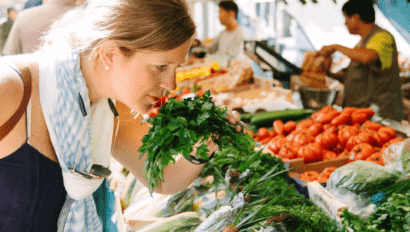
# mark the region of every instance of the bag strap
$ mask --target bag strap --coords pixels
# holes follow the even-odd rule
[[[24,114],[29,102],[31,95],[32,87],[31,78],[31,74],[28,67],[22,70],[21,74],[24,86],[24,92],[22,102],[21,102],[19,107],[16,112],[12,115],[10,119],[3,124],[0,128],[0,141],[10,133],[10,132],[16,125]]]

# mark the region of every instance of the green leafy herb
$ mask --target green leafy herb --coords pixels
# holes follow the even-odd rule
[[[410,193],[405,194],[393,194],[389,197],[387,201],[377,208],[376,212],[375,212],[369,216],[368,220],[364,220],[358,216],[351,213],[346,210],[343,210],[342,217],[342,221],[344,225],[349,227],[355,231],[361,231],[370,232],[374,231],[380,232],[378,231],[410,232]]]
[[[143,173],[148,182],[148,187],[151,194],[154,188],[158,186],[158,180],[164,181],[163,174],[163,169],[170,164],[175,163],[174,156],[181,154],[186,157],[192,153],[194,144],[204,142],[211,137],[214,143],[218,145],[220,150],[228,147],[232,147],[242,152],[247,152],[251,151],[256,143],[251,137],[242,133],[235,133],[236,126],[231,124],[223,118],[228,116],[226,107],[224,108],[217,107],[212,101],[209,90],[201,97],[196,96],[192,99],[185,99],[181,102],[171,98],[167,104],[160,108],[159,113],[155,118],[151,118],[147,121],[153,125],[142,139],[143,145],[138,149],[141,154],[140,159],[146,154],[146,159],[144,163]],[[209,150],[205,144],[201,144],[197,149],[196,158],[208,159],[208,154]]]

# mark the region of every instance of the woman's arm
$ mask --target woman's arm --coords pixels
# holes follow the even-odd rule
[[[140,153],[137,151],[142,144],[141,140],[144,135],[148,133],[149,127],[147,123],[141,124],[142,116],[136,118],[129,108],[120,102],[117,102],[117,109],[120,115],[120,123],[117,137],[114,146],[113,157],[119,162],[128,170],[140,181],[147,187],[147,182],[143,174],[143,165],[145,158],[139,159]],[[183,158],[181,158],[174,163],[164,168],[164,182],[159,184],[158,188],[154,189],[155,192],[163,194],[174,194],[188,187],[198,176],[206,164],[199,165],[195,165]],[[211,155],[217,148],[212,142],[208,146]]]

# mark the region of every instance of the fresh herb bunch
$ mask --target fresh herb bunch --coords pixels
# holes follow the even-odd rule
[[[410,193],[402,194],[395,194],[394,192],[390,198],[387,201],[377,208],[376,212],[375,212],[369,216],[368,220],[363,220],[360,216],[353,214],[346,210],[342,210],[342,222],[344,226],[348,226],[355,231],[374,232],[388,231],[395,232],[406,232],[410,231]]]
[[[256,143],[250,136],[240,133],[235,133],[236,125],[231,124],[225,119],[228,115],[226,106],[223,108],[216,106],[212,101],[209,90],[201,97],[196,96],[192,99],[185,99],[181,101],[170,98],[168,103],[159,109],[159,113],[155,118],[151,118],[147,121],[153,125],[149,130],[142,140],[143,145],[139,148],[140,156],[140,160],[146,153],[146,159],[144,163],[143,173],[148,182],[148,187],[151,194],[152,194],[154,187],[158,187],[158,180],[164,181],[163,174],[163,170],[167,165],[175,163],[174,156],[181,154],[186,157],[190,155],[193,151],[193,145],[199,142],[202,143],[197,149],[196,158],[201,158],[208,161],[208,154],[209,150],[204,143],[209,137],[219,146],[219,150],[230,146],[242,152],[247,152],[251,151]]]

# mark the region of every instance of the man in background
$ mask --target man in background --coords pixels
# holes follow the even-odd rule
[[[29,9],[22,11],[13,26],[8,39],[3,49],[3,55],[27,54],[38,50],[41,42],[41,37],[47,32],[54,21],[69,11],[76,8],[78,4],[76,0],[43,0],[43,4],[40,6],[33,7]]]
[[[211,44],[206,44],[202,43],[197,40],[194,46],[200,46],[206,49],[209,53],[214,54],[225,57],[230,60],[237,58],[239,54],[243,51],[243,44],[245,37],[243,31],[238,24],[237,18],[238,12],[238,7],[236,3],[232,1],[221,1],[218,6],[219,6],[219,17],[220,23],[226,28],[218,36],[218,37],[213,40]]]
[[[357,107],[360,108],[370,107],[381,117],[400,121],[404,118],[403,111],[403,104],[401,94],[401,87],[399,74],[398,57],[397,49],[394,37],[387,31],[381,28],[375,24],[375,11],[371,0],[349,0],[344,5],[342,9],[345,19],[345,24],[350,34],[358,35],[362,38],[355,48],[348,48],[337,44],[323,47],[317,54],[328,56],[337,50],[351,59],[349,67],[339,74],[327,73],[327,75],[343,83],[345,87],[343,106]]]
[[[0,29],[1,33],[0,40],[0,51],[3,51],[4,46],[8,37],[15,20],[16,20],[18,12],[17,11],[14,7],[9,7],[7,10],[8,17],[6,21],[1,25]]]

